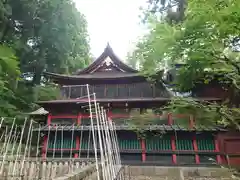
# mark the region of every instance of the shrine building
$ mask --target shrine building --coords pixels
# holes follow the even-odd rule
[[[237,151],[240,151],[240,144],[233,132],[229,132],[225,129],[214,125],[208,126],[201,126],[195,118],[190,114],[177,114],[169,112],[162,113],[156,110],[167,104],[174,95],[164,84],[160,79],[157,83],[151,82],[138,71],[130,67],[117,57],[111,47],[107,45],[102,54],[86,68],[78,71],[72,75],[67,75],[45,72],[44,75],[51,79],[55,83],[59,85],[62,94],[60,99],[47,101],[42,101],[36,102],[42,107],[49,112],[47,117],[46,124],[41,130],[43,134],[48,133],[49,126],[66,125],[70,125],[74,124],[79,127],[90,126],[89,113],[80,102],[83,98],[87,99],[87,95],[86,88],[81,85],[89,84],[89,91],[96,93],[97,102],[106,109],[108,118],[115,122],[117,130],[118,141],[122,163],[125,164],[139,164],[143,163],[148,164],[178,165],[235,164],[239,164],[240,157]],[[52,156],[53,150],[56,156],[70,156],[74,158],[79,158],[79,150],[81,150],[81,157],[87,158],[94,155],[94,151],[91,138],[89,138],[89,130],[75,132],[73,143],[70,143],[71,139],[71,134],[68,129],[62,129],[63,133],[58,133],[56,139],[56,146],[53,148],[53,141],[56,135],[54,130],[50,132],[53,134],[47,140],[47,136],[43,139],[42,154],[44,158]],[[139,137],[137,132],[129,129],[127,124],[131,123],[131,117],[138,114],[140,115],[150,111],[153,114],[148,121],[152,119],[151,124],[146,125],[147,131],[149,131],[145,137]],[[195,92],[194,97],[198,100],[212,101],[216,102],[222,100],[226,94],[221,88],[210,86],[202,86],[200,91]],[[63,141],[63,148],[58,144]],[[187,125],[183,126],[183,120]]]

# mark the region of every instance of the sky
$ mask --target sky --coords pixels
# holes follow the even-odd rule
[[[108,42],[112,48],[115,53],[121,58],[125,58],[128,52],[134,49],[134,44],[137,40],[144,32],[144,28],[140,24],[140,20],[139,16],[141,11],[139,10],[140,6],[145,5],[145,0],[75,0],[76,6],[79,11],[85,15],[88,23],[88,31],[90,38],[91,53],[94,57],[98,57],[102,53]]]

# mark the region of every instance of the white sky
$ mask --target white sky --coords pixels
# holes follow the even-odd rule
[[[143,32],[143,27],[140,26],[140,21],[139,17],[140,13],[139,7],[145,4],[145,0],[74,0],[79,11],[85,15],[88,23],[88,32],[90,36],[90,40],[91,52],[94,57],[98,57],[103,51],[108,41],[109,42],[114,51],[120,58],[124,58],[127,54],[127,52],[132,50],[134,47],[133,43],[137,41],[137,39]]]

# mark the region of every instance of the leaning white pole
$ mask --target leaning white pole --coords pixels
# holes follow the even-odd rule
[[[63,157],[63,141],[64,137],[63,132],[63,127],[62,125],[61,136],[61,160]]]
[[[8,136],[8,126],[6,126],[5,129],[5,131],[2,137],[1,138],[1,139],[4,138],[3,146],[2,146],[0,154],[3,155],[5,150],[6,145]]]
[[[53,156],[52,154],[53,160],[55,158],[56,146],[57,136],[58,126],[56,126],[55,134],[53,146]]]
[[[19,153],[21,150],[21,145],[23,137],[23,135],[24,133],[27,120],[27,118],[25,118],[24,124],[22,128],[23,128],[21,134],[19,144],[17,149],[16,158],[14,163],[13,172],[13,176],[16,170],[16,166],[18,162],[18,159]]]
[[[30,138],[29,142],[28,155],[28,162],[30,160],[31,152],[31,147],[32,143],[31,145],[32,141],[33,130],[33,126],[30,130]],[[27,146],[26,145],[26,147],[27,147]]]
[[[113,159],[112,154],[113,156],[110,142],[109,129],[106,123],[106,119],[105,112],[103,108],[104,107],[101,107],[102,113],[103,124],[105,129],[106,144],[108,157],[109,166],[109,170],[111,174],[112,175],[110,176],[115,178],[115,173],[112,162],[112,157]]]
[[[11,156],[15,155],[14,154],[15,144],[16,146],[17,140],[17,135],[18,137],[17,130],[18,125],[17,127],[16,125],[14,134],[13,139],[13,144],[11,152]]]
[[[3,116],[1,119],[0,128],[2,127],[2,124],[4,120]]]
[[[20,171],[20,175],[22,175],[22,172],[24,167],[26,154],[27,153],[27,149],[29,141],[30,136],[30,132],[28,132],[27,141],[25,147],[23,158]],[[32,122],[33,122],[31,119],[30,124],[30,131],[32,128]]]
[[[120,153],[118,144],[118,140],[116,130],[115,123],[111,121],[111,126],[113,127],[114,141],[115,148],[116,150],[115,149],[116,155],[116,162],[118,166],[118,172],[120,171],[122,167],[121,162]],[[120,180],[123,179],[122,174],[121,172],[120,176]]]
[[[118,169],[117,160],[117,156],[115,142],[115,138],[113,134],[113,129],[111,125],[111,123],[112,123],[110,118],[106,117],[107,119],[107,126],[109,126],[109,132],[111,144],[113,155],[113,159],[114,167],[116,168],[113,168],[117,170],[115,172],[117,175]]]
[[[13,123],[11,127],[10,133],[9,134],[9,138],[8,138],[6,147],[5,152],[3,156],[3,159],[1,165],[1,173],[0,174],[2,174],[4,167],[3,169],[5,161],[7,155],[10,142],[12,134],[13,128],[15,124],[15,119],[14,117]]]
[[[102,172],[105,170],[103,170],[105,167],[105,161],[103,153],[102,138],[101,132],[102,130],[100,129],[99,122],[99,116],[98,107],[96,101],[96,95],[97,94],[93,93],[93,97],[94,101],[95,110],[97,125],[98,138],[99,142],[100,152],[101,160]],[[104,176],[105,176],[104,172],[103,175]]]
[[[115,158],[117,165],[119,165],[121,169],[121,165],[119,153],[118,143],[116,142],[118,142],[117,137],[115,124],[112,120],[112,119],[109,118],[109,125],[111,130],[111,134],[112,138],[111,138],[113,142],[114,150],[116,156],[116,160]]]
[[[73,173],[73,162],[72,160],[73,156],[72,158],[73,154],[72,151],[73,153],[73,145],[74,133],[75,123],[73,123],[72,128],[71,142],[70,149],[71,147],[70,152],[70,164],[71,162],[70,167],[70,168]]]
[[[97,174],[97,180],[100,180],[100,176],[98,162],[97,153],[97,149],[95,139],[94,125],[93,120],[92,113],[91,102],[89,90],[89,86],[87,83],[86,87],[87,85],[86,89],[87,88],[88,101],[89,107],[90,117],[92,132],[93,139],[93,143],[95,155],[96,168]]]
[[[103,170],[103,171],[105,175],[103,176],[106,180],[111,179],[111,175],[109,170],[109,166],[108,162],[109,163],[107,159],[108,159],[107,151],[107,147],[105,142],[104,144],[103,145],[104,150],[103,148],[104,154],[104,165],[105,163]],[[106,130],[103,122],[102,114],[99,104],[98,105],[98,111],[100,114],[100,120],[102,132],[102,137],[104,141],[106,142],[106,137],[105,134]]]

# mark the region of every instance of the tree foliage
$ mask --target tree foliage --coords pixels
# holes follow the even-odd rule
[[[156,14],[161,15],[162,18],[161,19],[164,17],[167,22],[172,24],[173,23],[177,23],[183,20],[184,19],[184,15],[187,5],[187,0],[148,0],[148,9],[145,13],[144,20],[145,20],[152,14]]]
[[[180,21],[176,21],[176,23],[171,23],[167,20],[158,20],[155,15],[148,19],[149,31],[138,44],[135,52],[136,58],[140,58],[144,59],[142,66],[144,74],[152,75],[161,69],[168,67],[176,63],[184,63],[185,65],[179,70],[174,83],[176,91],[184,92],[192,90],[196,85],[200,81],[208,84],[217,77],[221,77],[217,79],[219,84],[227,84],[227,87],[233,91],[233,95],[235,99],[239,92],[240,82],[240,55],[239,38],[240,30],[239,25],[240,21],[240,1],[234,0],[229,0],[225,1],[221,0],[188,0],[184,18]],[[206,105],[200,102],[187,101],[176,99],[171,102],[171,107],[187,107],[186,104],[194,106],[196,111],[200,107],[205,112],[215,112],[219,123],[221,120],[228,119],[224,122],[232,123],[233,119],[237,120],[238,111],[228,108],[224,105],[215,105],[210,104]],[[226,112],[225,117],[221,112]],[[222,115],[219,118],[219,113]]]
[[[39,1],[31,0],[9,0],[5,1],[0,1],[0,93],[1,109],[0,116],[13,116],[25,111],[30,111],[34,107],[33,103],[36,99],[36,93],[40,93],[38,98],[45,100],[52,98],[56,98],[59,94],[58,90],[51,85],[42,84],[42,71],[48,71],[58,73],[72,73],[77,69],[82,68],[88,64],[90,59],[86,18],[76,8],[72,0],[43,0]],[[32,79],[27,81],[28,78]]]

